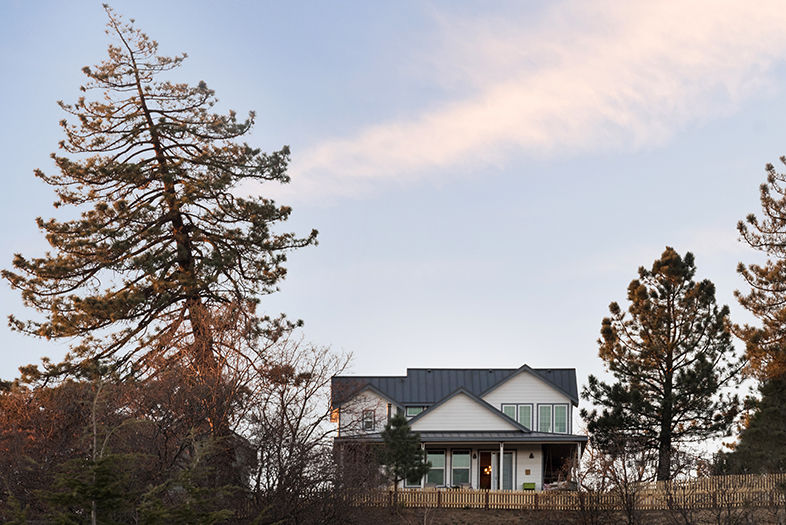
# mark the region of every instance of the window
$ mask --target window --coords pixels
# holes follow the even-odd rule
[[[452,485],[458,485],[470,483],[470,455],[469,451],[453,451],[452,456]]]
[[[538,431],[543,432],[552,432],[552,405],[538,405]]]
[[[363,410],[362,415],[362,431],[373,431],[375,428],[375,414],[374,410]]]
[[[518,423],[524,426],[529,429],[532,429],[532,404],[519,404],[518,407]]]
[[[516,405],[510,404],[503,404],[502,407],[502,412],[507,416],[515,420],[516,418]]]
[[[512,490],[513,486],[513,452],[505,452],[503,456],[502,487],[503,490]]]
[[[554,432],[559,433],[568,433],[568,405],[554,405]]]
[[[445,486],[445,455],[444,451],[427,451],[427,461],[431,463],[431,468],[427,474],[426,481],[427,484],[433,484],[439,486]]]
[[[413,481],[405,479],[404,482],[404,487],[407,488],[420,488],[421,486],[422,478],[418,478],[418,479]]]
[[[407,418],[411,418],[418,415],[419,414],[423,411],[425,407],[419,406],[410,406],[406,407],[406,416]]]

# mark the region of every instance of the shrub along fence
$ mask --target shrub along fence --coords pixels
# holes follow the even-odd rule
[[[572,491],[551,491],[539,492],[517,491],[497,491],[466,489],[409,489],[372,491],[359,497],[357,501],[360,505],[477,509],[556,510],[565,511],[584,510],[588,508],[613,511],[632,506],[639,510],[664,510],[685,507],[696,509],[726,507],[769,507],[786,505],[786,474],[750,475],[720,476],[668,482],[661,482],[625,487],[625,490],[602,492]]]

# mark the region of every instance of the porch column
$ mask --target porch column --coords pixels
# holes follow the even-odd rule
[[[503,476],[504,454],[504,443],[500,442],[499,454],[498,465],[498,477],[499,475],[498,484],[498,489],[503,491]]]
[[[425,443],[421,442],[421,449],[424,461],[426,458]],[[424,487],[425,480],[425,476],[422,476],[421,479],[421,489],[425,488]]]

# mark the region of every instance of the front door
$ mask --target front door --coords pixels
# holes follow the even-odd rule
[[[480,452],[480,457],[479,468],[480,472],[479,479],[479,489],[489,490],[491,489],[492,473],[492,452]]]
[[[480,471],[479,480],[479,486],[481,489],[492,490],[498,490],[498,453],[494,452],[480,452],[480,458],[479,467]]]

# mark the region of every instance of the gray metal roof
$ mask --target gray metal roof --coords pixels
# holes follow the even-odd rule
[[[488,369],[407,368],[407,376],[333,376],[332,381],[332,402],[334,407],[338,406],[367,385],[371,385],[401,406],[412,405],[432,405],[458,389],[463,388],[475,395],[480,396],[495,385],[521,370],[520,368]],[[578,404],[578,393],[575,369],[564,369],[542,368],[530,369],[543,379],[565,393],[574,403]]]
[[[507,431],[422,431],[418,433],[422,443],[496,443],[500,442],[513,443],[535,442],[540,443],[587,443],[587,436],[568,434],[561,434],[537,432]],[[361,435],[343,436],[336,438],[336,441],[360,441],[381,442],[382,438],[379,433]]]

